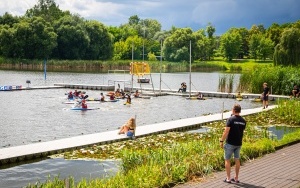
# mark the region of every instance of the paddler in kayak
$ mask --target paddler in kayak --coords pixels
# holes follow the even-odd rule
[[[81,106],[83,109],[87,109],[88,108],[87,105],[86,100],[84,98],[81,102]]]

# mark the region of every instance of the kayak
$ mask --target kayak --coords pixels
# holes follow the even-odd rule
[[[100,109],[98,108],[72,108],[69,110],[78,110],[82,111],[93,110]]]
[[[133,98],[138,98],[149,99],[152,97],[148,96],[137,96],[139,97],[135,97]]]
[[[79,102],[77,101],[67,101],[62,103],[66,104],[75,104]],[[85,103],[90,104],[95,103],[99,103],[99,101],[88,101]]]
[[[236,100],[241,101],[244,99],[242,98],[236,98]]]
[[[206,98],[202,98],[194,97],[186,97],[187,100],[206,100]]]
[[[262,101],[261,98],[254,98],[256,99],[251,99],[252,102],[261,102]]]
[[[116,99],[113,99],[115,100],[110,100],[100,101],[103,102],[116,102],[120,100]]]

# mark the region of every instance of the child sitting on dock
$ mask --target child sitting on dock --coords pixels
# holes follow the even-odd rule
[[[134,118],[130,118],[120,129],[119,133],[117,134],[125,134],[127,136],[131,137],[135,135],[136,123]]]

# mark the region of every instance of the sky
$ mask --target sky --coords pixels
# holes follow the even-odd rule
[[[273,23],[283,24],[300,20],[300,0],[54,0],[61,10],[69,10],[71,13],[78,14],[87,20],[96,20],[107,26],[119,26],[128,22],[130,16],[136,15],[141,19],[154,19],[161,23],[163,30],[169,30],[173,26],[180,28],[189,27],[195,31],[201,29],[205,29],[209,22],[216,28],[216,34],[222,34],[232,27],[243,27],[250,29],[252,25],[257,25],[262,24],[266,29]],[[0,0],[0,16],[7,12],[13,15],[20,16],[25,14],[26,10],[32,8],[39,0]]]

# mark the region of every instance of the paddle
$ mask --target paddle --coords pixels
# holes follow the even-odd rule
[[[80,101],[79,100],[77,104],[75,104],[75,107],[77,107],[83,102],[81,101],[88,98],[88,95],[85,95],[83,99]]]

